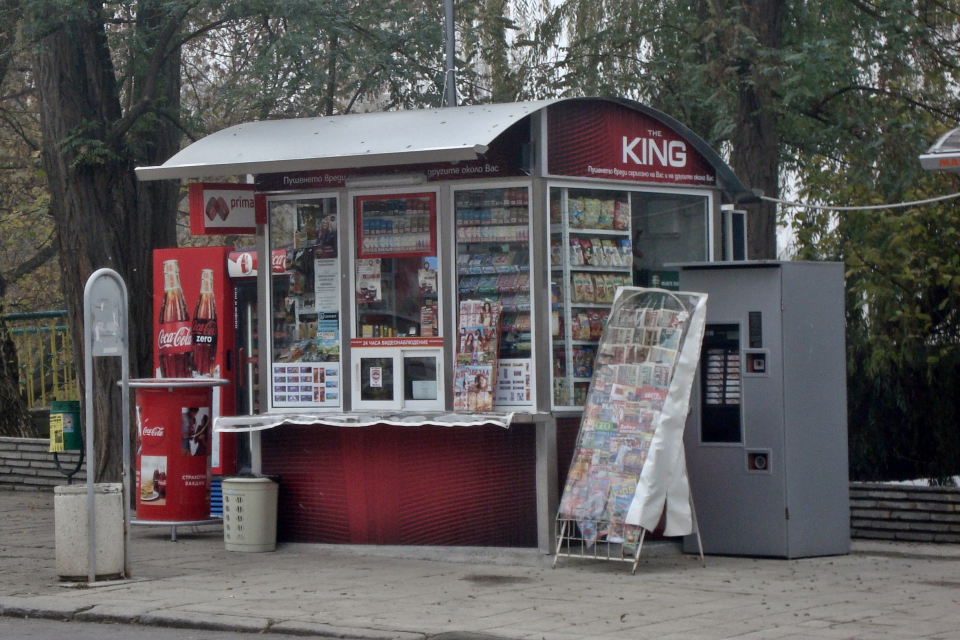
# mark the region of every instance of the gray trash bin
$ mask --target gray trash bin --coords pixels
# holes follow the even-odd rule
[[[278,493],[278,484],[269,478],[237,478],[222,479],[223,513],[223,523],[225,546],[227,551],[250,552],[262,552],[275,550],[276,540]]]
[[[59,577],[65,580],[88,581],[88,556],[89,550],[87,485],[55,486],[54,493],[56,570]],[[110,579],[122,576],[124,569],[124,521],[121,483],[101,483],[94,485],[94,502],[96,529],[96,580]]]

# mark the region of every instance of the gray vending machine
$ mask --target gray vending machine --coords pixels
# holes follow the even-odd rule
[[[842,263],[746,261],[680,265],[680,290],[708,293],[707,321],[699,371],[685,433],[685,444],[692,494],[705,553],[792,558],[850,553],[850,535],[847,446],[844,275]],[[684,544],[688,552],[696,552],[696,539],[689,535]]]

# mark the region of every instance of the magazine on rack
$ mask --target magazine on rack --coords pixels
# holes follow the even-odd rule
[[[702,318],[705,313],[705,296],[631,287],[622,289],[612,309],[608,323],[601,337],[575,451],[561,501],[559,518],[573,521],[588,545],[600,540],[633,545],[639,537],[640,525],[627,523],[638,492],[638,483],[652,455],[651,448],[665,438],[682,438],[682,426],[679,434],[657,432],[668,417],[664,410],[669,393],[685,394],[688,399],[691,385],[684,383],[685,388],[672,388],[680,355],[694,327],[690,348],[699,352],[699,343],[702,339]],[[651,470],[670,477],[678,463],[674,458]],[[696,325],[691,322],[694,313],[698,313]]]
[[[492,411],[493,407],[499,349],[499,330],[502,308],[500,301],[484,299],[461,301],[459,307],[459,317],[457,361],[454,377],[454,410],[458,412],[477,412]]]

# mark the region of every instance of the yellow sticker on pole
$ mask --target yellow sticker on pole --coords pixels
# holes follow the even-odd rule
[[[64,452],[64,421],[62,413],[50,414],[50,445],[49,452]]]

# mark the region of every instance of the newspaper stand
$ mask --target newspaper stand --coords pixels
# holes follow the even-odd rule
[[[665,535],[699,535],[686,471],[683,432],[703,336],[707,295],[630,287],[617,290],[607,327],[599,344],[597,358],[573,458],[557,516],[557,546],[553,567],[560,557],[631,562],[635,574],[646,535],[665,521]],[[701,544],[700,559],[704,562]]]
[[[222,519],[210,515],[210,441],[212,434],[212,388],[226,384],[225,380],[208,378],[131,379],[130,386],[136,388],[137,432],[136,480],[137,484],[137,517],[132,521],[132,525],[171,527],[171,541],[177,541],[177,527],[220,524]]]

